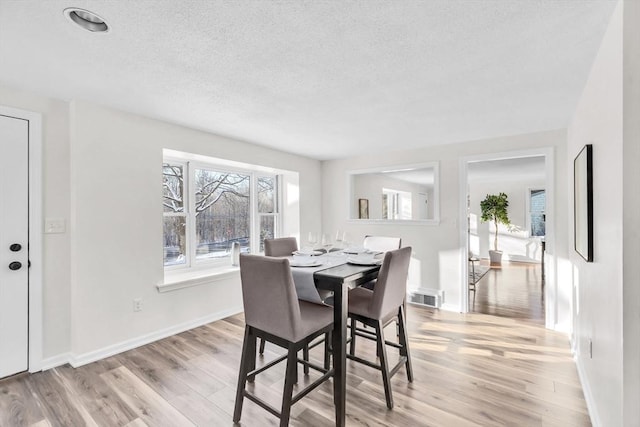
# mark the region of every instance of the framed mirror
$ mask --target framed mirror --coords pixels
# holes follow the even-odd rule
[[[438,185],[439,171],[437,162],[424,163],[407,165],[398,165],[359,170],[348,171],[347,176],[349,192],[349,220],[379,223],[439,223],[439,190]]]

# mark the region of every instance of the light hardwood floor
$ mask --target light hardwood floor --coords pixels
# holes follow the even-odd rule
[[[510,262],[506,262],[499,266],[492,266],[485,276],[478,282],[475,303],[473,299],[473,291],[470,297],[470,306],[474,312],[516,319],[537,324],[544,325],[545,318],[544,301],[544,281],[540,264]],[[488,260],[482,260],[480,265],[489,266]]]
[[[500,315],[476,313],[464,315],[410,305],[408,311],[410,340],[415,380],[412,384],[407,383],[404,368],[392,379],[395,407],[392,411],[386,409],[381,377],[378,372],[352,361],[348,361],[347,424],[353,426],[589,426],[590,422],[566,335],[543,329],[539,321],[523,315],[507,318],[497,308],[500,304],[488,298],[485,305]],[[243,316],[237,315],[77,369],[66,366],[31,375],[21,375],[0,381],[0,426],[229,426],[231,421],[243,330]],[[333,426],[332,388],[329,381],[293,406],[291,426]],[[522,283],[507,288],[499,278],[510,268],[492,272],[480,283],[476,308],[483,292],[522,301],[523,296],[505,297],[508,288],[518,295],[527,281],[516,279],[519,271],[523,276],[535,274],[524,269],[508,272],[513,283]],[[258,376],[253,390],[274,405],[279,405],[285,369],[280,365]],[[241,421],[243,426],[276,426],[278,420],[246,399]],[[374,359],[375,349],[372,343],[358,340],[358,353]],[[279,350],[268,345],[264,360],[272,359]],[[312,350],[312,357],[321,358],[321,347]],[[491,290],[495,279],[506,289]],[[300,368],[299,386],[307,382]]]

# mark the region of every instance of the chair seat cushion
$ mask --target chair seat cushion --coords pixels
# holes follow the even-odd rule
[[[384,314],[379,318],[373,314],[371,307],[372,306],[371,302],[373,298],[374,292],[363,287],[358,287],[349,291],[348,300],[348,314],[354,314],[376,320],[380,320],[385,322],[395,316],[397,312],[396,308],[389,312]]]
[[[282,337],[293,342],[297,342],[318,331],[332,324],[334,319],[333,314],[334,310],[333,307],[317,304],[299,300],[301,316],[301,324],[294,335],[290,337]]]

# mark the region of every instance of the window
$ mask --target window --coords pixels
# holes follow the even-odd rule
[[[545,218],[546,198],[545,189],[539,190],[530,190],[529,194],[530,228],[531,237],[544,237],[546,232],[545,227]]]
[[[184,165],[180,164],[171,164],[165,163],[163,166],[163,200],[164,222],[163,228],[164,246],[164,266],[185,264],[186,260],[186,221],[184,189]]]
[[[213,267],[230,264],[232,243],[239,242],[241,253],[262,252],[264,248],[263,239],[277,237],[279,220],[279,205],[278,176],[265,174],[250,170],[233,169],[195,162],[165,159],[163,166],[163,205],[164,225],[163,229],[164,263],[165,268]]]
[[[258,201],[258,211],[260,236],[259,237],[260,247],[259,251],[264,253],[264,239],[270,239],[276,237],[276,226],[278,218],[277,210],[278,202],[278,188],[276,176],[261,176],[257,178]]]

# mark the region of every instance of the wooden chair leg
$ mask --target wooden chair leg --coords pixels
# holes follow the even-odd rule
[[[349,354],[352,356],[356,355],[355,354],[356,338],[356,320],[352,318],[351,318],[350,322],[351,334],[351,338],[349,350]]]
[[[303,360],[307,362],[309,362],[309,347],[307,343],[303,349]],[[305,364],[303,370],[304,371],[304,375],[308,375],[309,373],[309,366]]]
[[[405,364],[408,382],[413,382],[413,376],[410,353],[408,340],[408,336],[406,326],[406,316],[405,311],[403,305],[399,309],[398,318],[398,322],[400,329],[399,343],[402,347],[400,350],[400,355],[404,356],[408,359]]]
[[[390,380],[389,371],[385,341],[383,326],[382,322],[378,322],[376,326],[377,345],[377,349],[379,354],[380,364],[382,372],[385,394],[386,402],[388,409],[393,409],[393,400],[391,387]]]
[[[297,379],[297,352],[291,343],[289,346],[285,379],[280,420],[280,427],[287,427],[289,424],[290,413],[292,404],[293,387]]]
[[[234,423],[236,423],[240,420],[243,404],[244,395],[247,379],[247,374],[250,370],[250,358],[252,357],[250,353],[253,352],[253,357],[255,360],[255,337],[253,337],[250,331],[250,327],[246,325],[241,358],[236,396],[234,413],[233,418]]]
[[[398,338],[399,338],[401,333],[400,328],[400,322],[398,319],[396,322],[396,333]],[[407,303],[406,300],[406,296],[405,299],[403,301],[403,307],[405,314],[406,312]]]
[[[262,355],[264,354],[265,346],[265,341],[264,339],[260,339],[259,354]]]
[[[330,351],[331,333],[325,333],[324,354],[324,369],[329,370],[330,368]]]
[[[252,332],[249,337],[248,347],[252,353],[247,353],[248,372],[255,370],[256,366],[256,348],[257,336]],[[255,375],[250,375],[246,378],[248,382],[253,383],[255,379]]]

